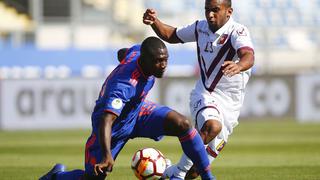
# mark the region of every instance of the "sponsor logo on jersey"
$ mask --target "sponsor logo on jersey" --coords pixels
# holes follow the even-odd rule
[[[239,36],[247,36],[247,34],[244,28],[243,27],[241,28],[236,31]]]
[[[117,98],[113,100],[111,104],[114,109],[120,109],[121,108],[123,103],[121,99]]]
[[[220,38],[218,42],[218,44],[224,44],[226,41],[228,37],[228,34],[223,34]]]

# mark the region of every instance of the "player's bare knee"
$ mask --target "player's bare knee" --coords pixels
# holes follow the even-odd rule
[[[190,122],[188,121],[186,117],[175,111],[171,111],[168,115],[165,121],[164,126],[165,131],[167,135],[179,136],[180,135],[184,133],[189,130],[192,126]]]
[[[181,132],[185,132],[189,130],[192,127],[191,124],[185,116],[181,115],[182,116],[177,117],[175,126],[177,130],[177,131]]]
[[[220,133],[222,129],[222,125],[220,121],[214,120],[207,120],[204,125],[203,125],[201,129],[201,133],[204,138],[204,142],[207,143],[208,143],[212,140]]]

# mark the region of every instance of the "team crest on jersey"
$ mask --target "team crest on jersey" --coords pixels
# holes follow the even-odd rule
[[[239,36],[247,36],[247,34],[244,28],[243,27],[241,28],[236,31]]]
[[[224,44],[228,37],[228,34],[223,34],[220,38],[218,44]]]
[[[114,109],[120,109],[122,107],[122,103],[123,104],[121,99],[117,98],[113,100],[111,104]]]

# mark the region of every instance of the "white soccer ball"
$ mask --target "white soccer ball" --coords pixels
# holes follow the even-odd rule
[[[166,160],[162,153],[158,150],[153,148],[145,148],[138,150],[134,155],[131,164],[131,169],[132,169],[136,177],[141,180],[152,179],[160,179],[162,175],[166,168]]]

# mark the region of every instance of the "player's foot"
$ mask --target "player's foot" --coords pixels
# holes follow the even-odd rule
[[[217,180],[215,176],[213,174],[212,180]]]
[[[169,167],[172,166],[172,163],[170,159],[166,158],[165,157],[166,167],[167,168]]]
[[[62,164],[56,164],[49,172],[40,178],[38,179],[41,180],[52,180],[54,175],[59,172],[64,172],[65,170],[65,166]]]
[[[183,180],[185,176],[185,173],[180,171],[179,172],[176,165],[170,165],[172,166],[168,166],[164,172],[162,176],[162,179],[170,178],[168,179],[172,180]]]

